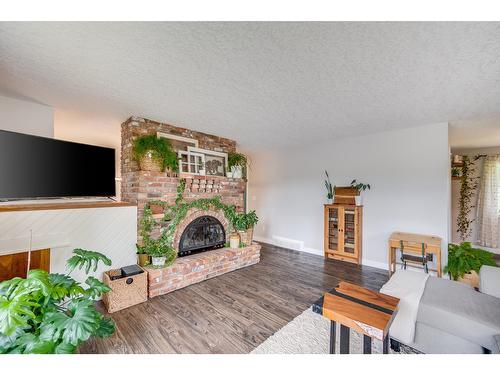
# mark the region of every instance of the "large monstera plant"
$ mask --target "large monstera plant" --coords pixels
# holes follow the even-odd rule
[[[37,269],[29,271],[25,279],[17,277],[0,283],[0,353],[34,353],[38,354],[53,353],[67,354],[75,352],[79,345],[94,336],[103,338],[112,335],[116,329],[111,318],[107,318],[97,311],[94,305],[94,300],[111,289],[93,276],[87,276],[91,270],[96,272],[99,261],[111,266],[111,260],[101,253],[79,249],[75,249],[72,256],[67,262],[67,274],[50,274],[45,271]],[[84,286],[70,277],[71,272],[76,268],[84,270],[87,278]]]

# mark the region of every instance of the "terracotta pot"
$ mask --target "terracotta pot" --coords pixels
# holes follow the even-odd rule
[[[152,158],[151,153],[148,152],[141,158],[139,162],[141,170],[146,171],[150,171],[159,172],[162,170],[162,166],[160,162]]]
[[[138,262],[139,266],[143,267],[149,264],[149,255],[147,254],[138,254]]]
[[[479,286],[479,276],[476,271],[471,271],[463,276],[462,278],[458,278],[457,281],[470,285],[475,288],[478,288]]]

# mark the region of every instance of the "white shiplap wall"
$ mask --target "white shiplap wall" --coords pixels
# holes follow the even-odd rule
[[[110,258],[113,263],[111,268],[117,268],[136,263],[135,247],[137,232],[137,207],[116,207],[94,208],[7,212],[0,213],[0,255],[25,251],[29,250],[30,236],[32,232],[32,250],[51,248],[51,272],[64,274],[66,261],[74,248],[81,248],[101,252]],[[71,274],[77,280],[82,282],[86,279],[83,273],[76,270]],[[101,265],[95,274],[98,278],[102,278],[102,273],[110,268]]]

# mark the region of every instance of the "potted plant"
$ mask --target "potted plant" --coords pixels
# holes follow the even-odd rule
[[[177,256],[177,252],[170,244],[165,241],[163,237],[158,238],[160,239],[153,239],[149,238],[145,240],[144,245],[145,250],[151,257],[151,263],[152,267],[157,268],[161,268],[166,267],[171,265]]]
[[[357,206],[362,205],[362,197],[360,193],[365,191],[366,190],[370,190],[371,188],[370,184],[366,184],[359,182],[355,179],[351,181],[350,187],[354,189],[359,193],[355,196],[355,202]]]
[[[138,262],[139,266],[143,267],[149,264],[149,254],[147,254],[145,249],[144,246],[137,244],[136,245],[136,251],[138,258]]]
[[[478,273],[482,265],[497,266],[493,258],[494,254],[482,249],[472,248],[471,243],[469,242],[463,242],[459,245],[453,244],[448,244],[448,263],[444,269],[444,272],[449,274],[451,279],[466,283],[474,287],[478,287],[479,281]]]
[[[241,243],[245,245],[251,245],[253,238],[253,227],[257,224],[258,220],[258,216],[256,215],[255,210],[248,213],[235,213],[232,218],[232,225],[234,229],[238,231],[240,238]]]
[[[227,177],[234,178],[241,178],[246,177],[246,169],[248,161],[246,156],[240,153],[234,152],[228,154],[228,168]]]
[[[176,153],[175,153],[169,140],[152,134],[152,135],[141,136],[135,139],[133,147],[133,155],[135,160],[139,163],[141,170],[162,172],[166,169],[174,172],[178,171],[178,159]]]
[[[72,256],[67,262],[68,273],[64,274],[50,274],[43,270],[35,269],[28,272],[26,279],[17,277],[0,283],[0,354],[8,353],[17,354],[74,354],[80,345],[92,337],[98,337],[102,338],[111,336],[115,330],[115,326],[111,318],[103,316],[96,308],[94,304],[95,300],[111,289],[93,276],[88,276],[84,286],[69,276],[75,268],[82,270],[87,276],[91,270],[96,271],[98,265],[101,261],[107,266],[111,266],[111,260],[102,254],[97,252],[80,249],[75,249]]]
[[[327,202],[328,204],[332,204],[333,203],[333,199],[335,188],[332,184],[330,180],[328,172],[325,170],[326,179],[324,181],[327,192]]]

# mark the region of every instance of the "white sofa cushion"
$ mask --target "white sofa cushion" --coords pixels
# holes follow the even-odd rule
[[[480,292],[499,298],[500,298],[500,267],[482,266],[479,273],[480,281],[480,287],[479,285]]]

